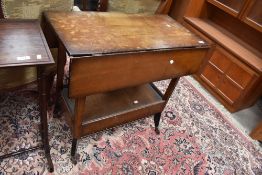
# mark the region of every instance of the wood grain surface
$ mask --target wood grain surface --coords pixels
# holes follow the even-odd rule
[[[90,55],[118,53],[157,50],[175,49],[197,47],[206,47],[207,43],[198,43],[202,40],[171,18],[166,15],[155,15],[133,14],[127,14],[111,12],[53,12],[46,12],[45,16],[47,20],[53,27],[58,36],[65,46],[67,51],[70,56],[86,56]]]
[[[0,67],[26,66],[35,65],[54,63],[53,59],[50,52],[39,24],[36,20],[0,20]]]

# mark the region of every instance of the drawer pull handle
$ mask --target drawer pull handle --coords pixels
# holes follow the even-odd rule
[[[175,63],[173,62],[175,61],[171,59],[169,62],[171,64]]]

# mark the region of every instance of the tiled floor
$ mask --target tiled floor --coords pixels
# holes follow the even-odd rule
[[[229,120],[248,137],[251,130],[260,122],[262,122],[262,98],[253,106],[249,108],[239,111],[235,113],[231,113],[219,102],[207,91],[193,78],[188,76],[187,78],[203,95],[225,115],[228,119]],[[256,141],[253,142],[255,143],[261,147],[262,150],[262,144]]]

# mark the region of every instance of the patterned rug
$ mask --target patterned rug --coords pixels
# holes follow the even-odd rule
[[[151,117],[91,135],[80,140],[78,147],[78,152],[80,155],[80,162],[75,166],[71,163],[70,158],[71,136],[69,129],[63,119],[56,119],[52,118],[52,113],[50,108],[49,115],[49,130],[51,150],[51,154],[55,168],[54,174],[125,174],[130,175],[135,174],[148,174],[152,175],[157,174],[245,174],[262,174],[262,154],[256,146],[252,143],[251,139],[245,136],[239,131],[209,102],[200,94],[188,80],[188,78],[181,78],[165,110],[162,114],[162,118],[160,123],[161,135],[156,135],[154,131],[152,116]],[[41,140],[38,132],[39,120],[39,107],[37,103],[37,94],[33,87],[29,87],[25,89],[4,94],[0,94],[0,155],[15,150],[19,150],[39,144]],[[43,150],[33,152],[21,155],[11,158],[0,160],[0,175],[11,174],[48,174]],[[167,85],[167,80],[155,83],[163,91]]]

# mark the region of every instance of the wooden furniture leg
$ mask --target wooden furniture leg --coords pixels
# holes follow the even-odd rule
[[[161,116],[161,113],[156,113],[154,116],[155,130],[156,134],[160,134],[159,128],[158,128]]]
[[[73,137],[71,151],[71,159],[73,164],[77,164],[77,158],[76,154],[77,150],[77,140],[81,138],[81,128],[83,118],[83,114],[85,109],[85,102],[86,98],[84,97],[80,97],[82,98],[77,98],[75,101],[75,110],[73,126]]]
[[[77,163],[77,155],[76,157],[77,149],[77,141],[78,139],[77,138],[73,138],[72,142],[71,151],[71,160],[74,165],[78,164]]]
[[[54,111],[53,113],[55,118],[57,118],[61,115],[59,115],[59,111],[61,111],[61,109],[60,105],[59,100],[61,96],[61,91],[63,87],[63,85],[64,69],[66,62],[66,51],[64,45],[59,41],[58,53],[57,64],[57,74],[56,91],[56,99]]]
[[[179,80],[179,78],[173,78],[169,84],[167,89],[165,93],[162,98],[166,103],[167,103],[172,94],[172,93],[174,90]],[[156,134],[160,134],[159,127],[158,129],[161,116],[161,113],[158,113],[154,115],[155,130]]]
[[[44,148],[46,159],[47,157],[47,162],[49,167],[49,171],[52,172],[54,171],[54,167],[51,158],[50,153],[50,149],[48,135],[48,131],[47,112],[47,90],[46,85],[47,87],[46,77],[47,77],[43,71],[43,68],[40,66],[38,66],[37,69],[38,84],[39,96],[40,112],[40,116],[41,130],[40,130]]]

